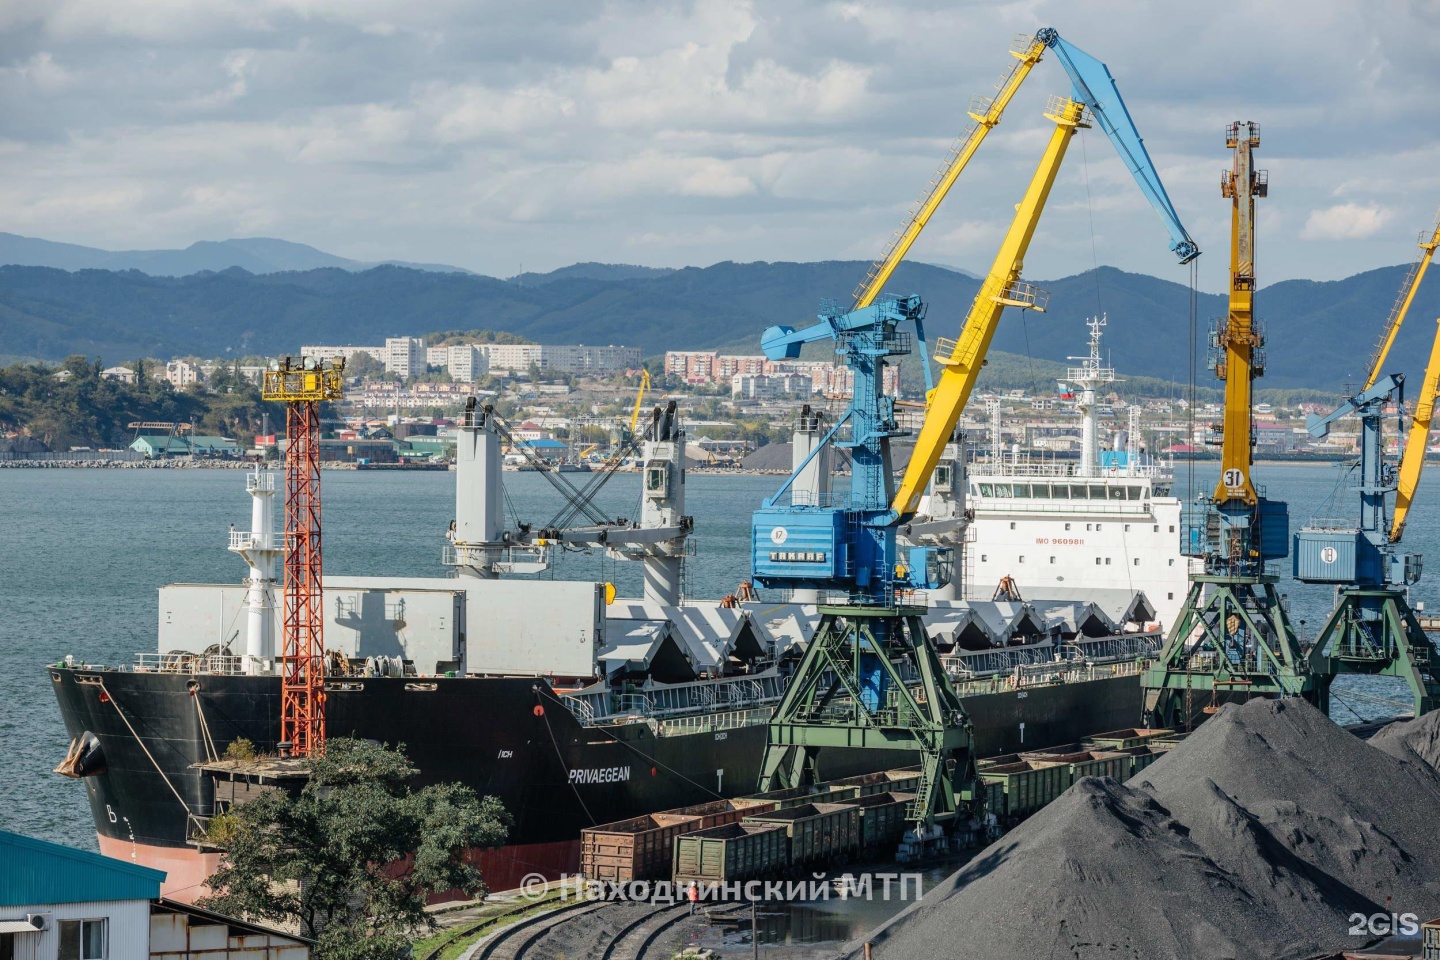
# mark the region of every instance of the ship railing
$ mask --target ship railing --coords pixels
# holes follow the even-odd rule
[[[615,698],[616,708],[616,713],[626,716],[632,716],[636,715],[649,717],[653,715],[655,707],[651,698],[643,694],[622,694]]]
[[[594,723],[596,718],[595,710],[588,698],[567,695],[561,697],[562,702],[581,725],[589,725]]]
[[[1310,518],[1302,528],[1307,531],[1348,532],[1356,531],[1359,526],[1358,520],[1351,518]]]
[[[1133,467],[1098,468],[1095,474],[1081,477],[1078,472],[1080,465],[1078,461],[1033,461],[1023,460],[998,464],[983,460],[973,461],[967,466],[967,479],[983,479],[988,482],[1013,477],[1031,477],[1084,480],[1162,479],[1172,480],[1175,472],[1168,465],[1152,462],[1137,464]]]
[[[273,550],[280,550],[282,546],[282,535],[271,532],[260,532],[233,530],[229,532],[229,550],[236,551],[250,549]]]
[[[1140,657],[1151,658],[1157,657],[1163,644],[1163,637],[1157,632],[1147,633],[1123,634],[1098,638],[1076,638],[1072,643],[1080,652],[1083,657],[1093,662],[1103,662],[1135,659]]]
[[[941,662],[949,675],[963,679],[970,679],[1010,672],[1019,666],[1054,662],[1058,652],[1056,647],[1049,643],[1026,646],[962,652],[942,655]]]
[[[189,653],[138,653],[133,664],[135,672],[186,674],[237,675],[245,674],[245,658],[225,655],[212,655]]]
[[[694,715],[664,719],[652,719],[651,724],[653,734],[658,737],[715,731],[723,731],[751,726],[768,720],[772,709],[769,705],[714,713]]]
[[[1017,666],[1012,674],[1015,687],[1020,688],[1031,686],[1073,682],[1086,678],[1090,675],[1090,667],[1081,659],[1077,659]]]
[[[616,694],[605,690],[563,697],[580,725],[595,725],[628,716],[641,716],[653,719],[666,719],[687,714],[714,714],[718,709],[744,710],[777,702],[783,694],[783,680],[773,672],[762,675],[648,687],[641,693]]]

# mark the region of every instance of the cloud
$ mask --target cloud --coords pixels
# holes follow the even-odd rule
[[[1394,211],[1372,204],[1366,205],[1346,203],[1312,211],[1300,233],[1301,239],[1326,241],[1345,240],[1362,240],[1375,236],[1393,216]]]
[[[885,0],[797,3],[792,0],[526,0],[9,0],[0,4],[0,104],[0,222],[18,232],[107,247],[174,246],[262,231],[352,256],[450,262],[498,275],[605,258],[624,248],[667,267],[727,260],[873,258],[965,128],[971,95],[992,93],[1013,37],[1049,25],[1109,65],[1183,220],[1208,254],[1200,260],[1202,286],[1224,286],[1229,206],[1218,194],[1226,122],[1254,118],[1264,126],[1259,162],[1271,171],[1272,193],[1258,208],[1266,283],[1289,276],[1334,276],[1410,259],[1411,211],[1440,204],[1440,129],[1425,123],[1440,92],[1440,5],[1419,0],[1311,0],[1301,22],[1285,6],[1226,0],[1190,7],[1125,0],[1008,0],[1004,3]],[[1073,144],[1025,264],[1030,279],[1068,275],[1099,262],[1180,279],[1165,230],[1098,128]],[[984,270],[1053,130],[1041,115],[1048,95],[1069,90],[1062,69],[1046,56],[910,254]]]

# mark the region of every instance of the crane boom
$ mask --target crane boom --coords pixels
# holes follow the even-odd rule
[[[1393,306],[1381,338],[1376,347],[1365,389],[1369,389],[1378,380],[1389,351],[1412,304],[1435,251],[1440,244],[1440,214],[1437,214],[1436,222],[1433,229],[1428,234],[1421,232],[1418,242],[1421,252],[1412,265]]]
[[[903,518],[914,514],[929,478],[952,435],[975,384],[1005,306],[1044,310],[1044,293],[1019,281],[1024,257],[1074,132],[1084,124],[1084,105],[1064,98],[1045,115],[1056,124],[1051,138],[988,274],[973,302],[958,342],[943,337],[936,340],[936,358],[943,368],[905,474],[892,502],[892,512]]]
[[[1021,33],[1012,44],[1010,53],[1016,60],[996,83],[996,93],[991,99],[978,96],[972,100],[969,115],[973,122],[952,148],[949,156],[905,227],[894,236],[880,259],[874,262],[854,293],[854,309],[862,309],[871,305],[884,287],[991,129],[999,123],[1007,106],[1046,48],[1045,36],[1053,35],[1054,31],[1041,30],[1032,38]]]
[[[1171,237],[1170,248],[1184,265],[1199,256],[1200,250],[1181,223],[1120,94],[1118,87],[1105,64],[1051,32],[1050,44],[1072,82],[1071,99],[1083,103],[1112,143],[1143,193],[1165,222]]]
[[[1409,511],[1423,471],[1437,394],[1440,389],[1440,327],[1437,328],[1423,382],[1416,401],[1411,424],[1398,472],[1398,483],[1393,517],[1388,539],[1393,544],[1401,540]]]
[[[992,128],[998,125],[1010,101],[1048,48],[1054,50],[1072,83],[1071,98],[1087,107],[1115,146],[1143,193],[1161,216],[1172,236],[1171,248],[1185,264],[1201,252],[1180,221],[1131,118],[1112,76],[1105,64],[1061,38],[1053,28],[1041,28],[1033,37],[1020,34],[1012,44],[1010,54],[1016,60],[995,84],[996,94],[989,98],[978,96],[972,100],[969,115],[973,123],[957,141],[904,228],[894,235],[881,258],[874,262],[854,293],[854,310],[871,306]]]

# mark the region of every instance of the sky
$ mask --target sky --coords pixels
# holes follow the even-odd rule
[[[1271,187],[1258,212],[1258,279],[1332,279],[1414,258],[1416,233],[1432,226],[1440,198],[1440,7],[1436,0],[1210,0],[1206,3],[923,0],[848,2],[593,2],[585,0],[0,0],[0,230],[111,249],[182,247],[195,241],[271,235],[361,260],[441,261],[499,277],[590,261],[676,267],[724,261],[874,259],[965,127],[971,96],[990,93],[1015,36],[1048,26],[1109,65],[1183,221],[1202,248],[1200,285],[1214,291],[1227,284],[1229,204],[1218,193],[1228,121],[1258,120]],[[1163,228],[1098,128],[1073,143],[1025,263],[1027,278],[1056,278],[1104,264],[1185,282]],[[911,258],[985,272],[1047,140],[1046,100],[1070,87],[1053,54],[1038,66],[913,250]]]

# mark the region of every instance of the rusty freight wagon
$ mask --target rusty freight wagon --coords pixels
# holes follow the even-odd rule
[[[580,874],[590,879],[615,881],[652,880],[671,876],[675,837],[735,822],[748,813],[764,813],[775,809],[775,802],[738,798],[729,800],[718,800],[585,829],[581,834]]]
[[[785,827],[781,824],[746,822],[728,824],[680,836],[674,840],[673,880],[679,886],[693,881],[702,884],[728,883],[782,873],[788,866],[789,850]]]

